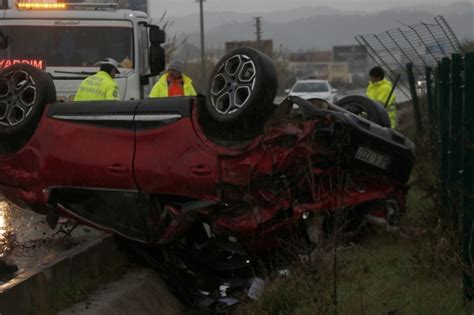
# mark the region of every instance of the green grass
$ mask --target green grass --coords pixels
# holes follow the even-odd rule
[[[464,314],[462,299],[461,273],[447,265],[445,269],[434,272],[419,263],[415,258],[417,253],[431,250],[426,239],[414,240],[405,239],[399,236],[380,231],[350,248],[338,251],[337,286],[337,310],[339,314]],[[246,305],[240,310],[240,314],[299,314],[303,315],[318,314],[334,314],[334,280],[332,264],[332,253],[322,253],[325,257],[312,263],[298,264],[292,268],[290,277],[277,279],[268,286],[259,300]]]
[[[409,192],[407,200],[407,212],[404,216],[401,225],[401,232],[388,232],[376,229],[354,244],[345,244],[339,247],[337,253],[337,314],[468,314],[463,305],[461,265],[457,257],[458,247],[450,243],[448,234],[437,227],[438,208],[436,204],[436,195],[430,192],[430,182],[433,182],[433,166],[423,162],[423,167],[415,171],[411,182],[415,183]],[[328,251],[320,251],[312,262],[296,263],[291,270],[291,278],[277,278],[268,285],[259,300],[245,304],[238,312],[239,314],[286,315],[335,314],[334,283],[334,253],[329,243]],[[432,174],[425,177],[420,180],[421,174]]]
[[[340,303],[338,309],[341,314],[386,314],[390,312],[397,314],[457,314],[463,312],[461,284],[461,274],[455,271],[436,274],[424,269],[423,265],[418,265],[414,255],[421,251],[429,250],[426,240],[410,240],[402,239],[398,236],[388,235],[384,233],[362,243],[354,250],[344,253],[343,257],[350,262],[342,273],[338,287]]]

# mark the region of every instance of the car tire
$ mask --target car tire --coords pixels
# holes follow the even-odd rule
[[[46,73],[30,65],[24,64],[16,64],[5,69],[0,72],[0,136],[21,136],[29,133],[34,130],[40,119],[46,104],[56,102],[56,92],[52,78]]]
[[[234,50],[222,57],[215,67],[210,77],[206,105],[207,110],[214,121],[222,125],[234,135],[238,133],[240,138],[253,138],[263,129],[264,124],[274,109],[273,102],[278,88],[277,73],[275,66],[270,58],[264,54],[252,48],[242,47]]]
[[[390,120],[387,112],[383,105],[364,96],[356,95],[350,95],[339,100],[334,104],[348,111],[364,118],[383,127],[391,128]]]

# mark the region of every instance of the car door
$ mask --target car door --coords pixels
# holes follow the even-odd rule
[[[135,173],[138,186],[141,190],[154,195],[169,195],[186,198],[202,200],[216,200],[216,187],[218,179],[217,162],[217,155],[208,147],[202,143],[194,130],[191,111],[194,98],[184,97],[171,97],[167,98],[145,100],[138,107],[136,117],[137,134],[136,141]]]
[[[98,102],[82,102],[55,104],[49,106],[45,117],[37,130],[42,134],[39,145],[44,154],[41,161],[40,175],[50,191],[50,204],[54,204],[60,210],[105,230],[109,230],[137,240],[147,241],[148,237],[146,220],[148,215],[146,207],[142,207],[142,198],[134,179],[133,164],[135,145],[135,134],[134,117],[139,101],[119,102],[102,101]]]

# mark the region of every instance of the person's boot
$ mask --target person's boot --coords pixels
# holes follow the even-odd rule
[[[18,267],[16,265],[7,263],[2,259],[0,259],[0,275],[5,274],[11,274],[17,271],[18,271]]]

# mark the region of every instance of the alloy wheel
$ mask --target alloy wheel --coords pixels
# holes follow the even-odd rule
[[[14,126],[24,121],[28,117],[32,110],[33,106],[36,102],[37,94],[36,82],[30,74],[25,71],[19,70],[15,70],[7,73],[0,79],[0,125],[9,126]]]
[[[225,115],[229,115],[233,114],[246,105],[251,97],[255,86],[256,76],[256,66],[249,56],[242,54],[237,55],[233,55],[223,63],[214,76],[211,81],[211,94],[210,96],[213,108],[220,114]]]

